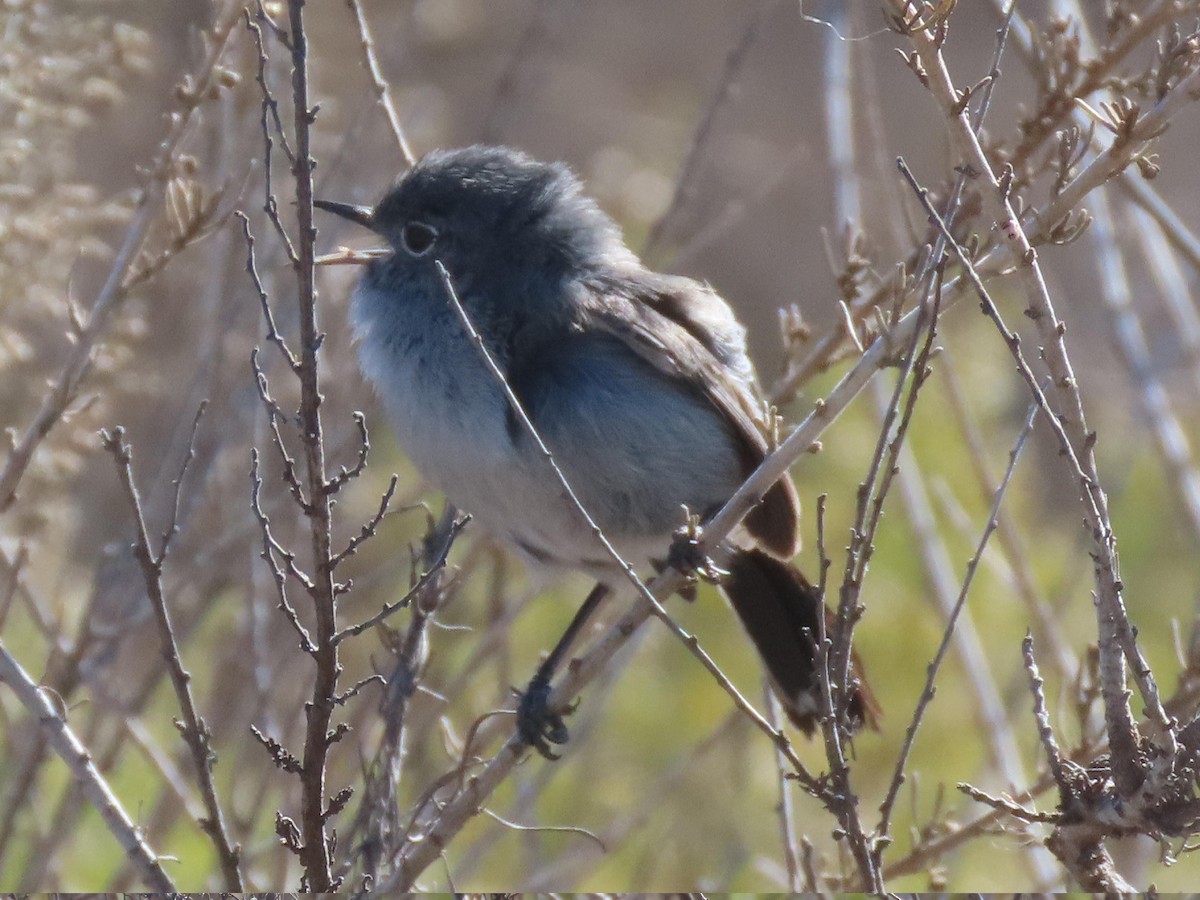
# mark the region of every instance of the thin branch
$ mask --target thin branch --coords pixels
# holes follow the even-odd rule
[[[263,541],[263,549],[260,556],[270,568],[277,594],[277,606],[284,614],[300,638],[300,647],[307,653],[312,653],[315,649],[311,636],[300,621],[297,613],[287,597],[287,577],[274,558],[278,553],[288,565],[293,577],[302,578],[306,587],[312,582],[295,564],[294,555],[284,550],[275,539],[271,532],[269,519],[262,508],[260,499],[262,480],[259,471],[259,453],[255,447],[252,451],[251,472],[251,508],[261,530]]]
[[[410,167],[415,164],[416,158],[407,141],[397,112],[390,93],[390,87],[383,74],[375,53],[374,42],[366,17],[359,0],[346,0],[347,5],[354,16],[364,57],[363,61],[370,77],[378,105],[382,108],[397,146],[406,164]]]
[[[270,393],[268,379],[259,362],[259,349],[256,345],[251,351],[250,362],[259,396],[267,411],[273,444],[278,452],[282,466],[281,477],[287,485],[297,505],[308,515],[312,507],[308,500],[296,468],[296,462],[287,449],[279,424],[286,416]]]
[[[937,652],[928,667],[925,685],[907,728],[885,799],[880,808],[880,821],[875,833],[885,835],[889,832],[891,813],[905,777],[905,767],[925,710],[934,697],[935,692],[934,683],[949,647],[958,617],[964,607],[978,567],[991,535],[997,526],[999,513],[1018,460],[1033,426],[1039,407],[1034,403],[1027,415],[1025,422],[1009,455],[1009,462],[1003,477],[994,494],[987,522],[974,552],[968,563],[963,583],[949,617]]]
[[[995,324],[1016,362],[1019,373],[1041,408],[1081,486],[1087,521],[1092,533],[1098,592],[1103,596],[1106,591],[1120,603],[1120,589],[1116,574],[1115,547],[1102,493],[1094,477],[1094,457],[1090,457],[1091,469],[1087,475],[1065,427],[1070,416],[1060,416],[1051,409],[1045,394],[1021,352],[1019,337],[1009,330],[965,251],[953,237],[928,198],[928,192],[918,184],[902,159],[897,163],[929,215],[942,231],[981,302],[984,312]],[[1137,733],[1124,689],[1124,671],[1119,651],[1115,662],[1110,662],[1105,689],[1106,715],[1118,765],[1124,769],[1129,784],[1141,780],[1132,773],[1138,768]],[[1111,607],[1105,613],[1097,612],[1101,620],[1101,646],[1113,646],[1116,639],[1106,640],[1106,628],[1118,628]],[[1158,721],[1166,722],[1166,717],[1159,707]],[[1147,691],[1147,697],[1153,697],[1157,700],[1157,693]],[[1056,374],[1056,378],[1073,377]]]
[[[851,635],[859,614],[859,600],[884,505],[898,468],[897,463],[920,392],[930,373],[928,365],[937,331],[942,293],[944,268],[935,267],[929,293],[919,310],[920,318],[905,352],[896,386],[884,415],[877,446],[867,477],[859,488],[856,518],[852,527],[845,572],[841,585],[833,636],[820,670],[825,673],[828,718],[822,724],[834,793],[841,801],[840,807],[831,807],[849,838],[848,842],[864,881],[877,891],[883,891],[880,860],[884,843],[868,839],[854,803],[845,756],[840,711],[849,700],[851,677]],[[907,396],[902,395],[907,384]]]
[[[226,888],[239,893],[243,888],[240,866],[240,848],[232,842],[218,798],[212,770],[215,759],[209,727],[197,710],[190,684],[191,676],[183,666],[162,583],[163,564],[171,538],[177,531],[178,496],[188,462],[192,458],[196,427],[203,411],[202,405],[194,421],[193,430],[175,487],[175,502],[170,523],[157,554],[151,547],[149,534],[132,470],[132,451],[120,426],[102,434],[104,447],[114,459],[122,487],[129,502],[135,525],[134,555],[139,564],[158,627],[161,649],[183,718],[180,731],[192,757],[195,773],[204,803],[206,815],[199,823],[212,842],[217,852]]]
[[[1112,319],[1112,326],[1118,348],[1141,399],[1142,411],[1150,425],[1152,434],[1179,503],[1191,528],[1192,545],[1200,545],[1200,475],[1184,430],[1173,408],[1165,386],[1157,374],[1154,356],[1133,303],[1133,291],[1115,230],[1117,224],[1109,205],[1106,190],[1102,189],[1093,194],[1091,238],[1095,242],[1099,293]]]
[[[0,625],[8,610],[10,602],[17,597],[21,599],[25,610],[44,639],[52,644],[59,639],[57,628],[49,619],[42,603],[34,594],[22,573],[28,560],[28,549],[23,542],[18,547],[14,557],[10,557],[4,548],[0,547],[0,575],[9,580],[9,587],[5,589],[6,600],[0,606]],[[4,837],[4,828],[0,824],[0,838]]]
[[[412,602],[408,628],[401,639],[386,628],[379,629],[385,644],[395,659],[385,680],[378,711],[384,727],[374,757],[364,773],[359,811],[344,832],[344,838],[353,849],[344,865],[347,871],[360,861],[361,878],[378,882],[383,861],[392,859],[402,838],[394,787],[401,781],[405,730],[409,725],[409,699],[419,687],[429,655],[423,651],[427,638],[426,630],[446,596],[446,581],[439,578],[427,583],[425,589]],[[416,583],[415,571],[419,560],[425,570],[435,567],[436,555],[460,517],[451,504],[447,504],[440,522],[431,522],[420,556],[413,554],[411,582]]]
[[[200,422],[208,406],[208,400],[204,399],[200,402],[193,420],[189,437],[179,471],[173,482],[174,487],[170,517],[167,527],[162,534],[156,563],[160,566],[168,554],[172,541],[179,531],[179,515],[183,482],[189,465],[195,456],[195,444]]]
[[[966,783],[960,783],[956,786],[961,792],[975,800],[989,806],[995,810],[1014,817],[1026,822],[1055,824],[1061,817],[1056,813],[1042,813],[1027,809],[1006,798],[992,796]]]
[[[1146,141],[1162,130],[1173,116],[1191,99],[1200,81],[1200,68],[1178,83],[1150,112],[1139,116],[1132,138],[1123,142],[1114,141],[1091,162],[1064,190],[1039,209],[1024,227],[1031,244],[1043,243],[1089,193],[1123,171],[1144,147]],[[842,328],[834,328],[811,343],[805,356],[792,364],[787,373],[768,391],[771,401],[780,404],[792,398],[816,374],[827,369],[837,357],[846,340],[846,334]],[[976,258],[976,266],[981,276],[988,277],[1004,270],[1010,265],[1011,257],[994,237]],[[894,288],[889,282],[858,300],[851,309],[852,316],[859,321],[888,300]],[[966,285],[956,280],[946,285],[954,291],[948,295],[946,306],[952,305]],[[951,85],[945,107],[951,110],[958,101],[958,96]],[[1013,37],[1022,38],[1023,32],[1014,20],[1012,30]],[[1012,161],[1014,166],[1025,165],[1027,155],[1020,155]],[[1056,123],[1075,111],[1073,107],[1062,112]],[[984,172],[973,158],[970,164],[976,173]],[[917,261],[910,257],[905,268],[915,269]],[[1008,222],[1008,217],[993,219],[997,224]],[[990,199],[990,192],[984,191],[985,199]]]
[[[263,113],[269,112],[273,126],[289,164],[294,165],[296,157],[292,149],[280,114],[278,101],[273,94],[268,83],[266,70],[269,63],[269,56],[266,50],[261,24],[266,24],[273,34],[287,50],[291,49],[290,40],[267,13],[261,0],[255,0],[255,21],[251,19],[249,5],[245,8],[245,20],[249,31],[253,34],[257,53],[257,64],[256,79],[259,84],[264,106]],[[268,124],[263,120],[262,126],[265,130]]]
[[[344,705],[350,700],[357,696],[364,688],[371,684],[376,683],[386,686],[387,682],[383,677],[377,674],[373,674],[358,681],[350,688],[335,697],[335,701],[340,705]]]
[[[158,857],[145,841],[95,764],[91,753],[79,740],[47,696],[0,642],[0,682],[8,684],[24,707],[36,721],[40,732],[71,771],[73,779],[124,850],[127,857],[136,867],[144,883],[155,892],[174,893],[176,887],[162,868]]]
[[[859,615],[859,600],[868,565],[873,554],[875,537],[883,512],[883,506],[895,473],[897,460],[915,405],[919,390],[928,375],[926,367],[933,345],[941,302],[943,283],[943,268],[934,269],[925,302],[919,307],[916,325],[901,346],[894,338],[895,321],[881,332],[880,340],[891,347],[898,360],[900,372],[884,412],[879,433],[866,475],[857,491],[856,508],[837,605],[837,615],[827,660],[822,666],[831,687],[830,725],[835,725],[841,717],[840,712],[850,695],[851,633]],[[827,729],[826,740],[831,765],[845,766],[838,733]]]
[[[354,555],[362,545],[376,534],[378,528],[387,514],[388,508],[397,488],[398,476],[393,474],[387,487],[381,497],[379,508],[369,521],[362,526],[360,533],[352,538],[344,549],[333,557],[330,564],[335,568],[347,558]]]
[[[801,867],[797,852],[799,844],[796,834],[795,814],[785,758],[776,750],[772,755],[776,765],[778,796],[777,811],[782,851],[787,879],[788,890],[794,893],[801,892],[804,888],[801,877]],[[772,727],[778,728],[780,719],[779,701],[768,684],[764,682],[764,710]]]
[[[1026,780],[1021,754],[1002,691],[988,662],[988,652],[969,610],[964,609],[952,630],[952,640],[959,659],[964,685],[971,695],[970,712],[986,742],[993,770],[1007,784],[1020,784]],[[901,470],[897,475],[917,554],[926,573],[929,591],[944,624],[952,618],[961,583],[947,547],[946,537],[938,527],[928,496],[925,476],[912,448],[907,448],[900,461]],[[1045,857],[1035,864],[1048,876]],[[971,540],[977,540],[975,526],[968,524]],[[993,497],[993,491],[985,498],[989,507]]]
[[[398,610],[406,607],[428,587],[444,568],[451,548],[455,540],[470,519],[466,515],[454,520],[446,534],[444,541],[432,562],[416,582],[401,599],[384,605],[380,611],[363,622],[346,628],[335,635],[334,642],[339,643],[347,638],[356,636],[381,623]],[[333,560],[335,565],[346,555],[345,551]],[[381,509],[386,506],[387,494]],[[395,486],[394,476],[391,488]]]
[[[342,466],[337,474],[330,479],[326,487],[326,491],[331,494],[337,493],[350,481],[360,476],[366,467],[370,449],[369,433],[367,428],[365,415],[356,410],[352,415],[359,434],[359,448],[357,460],[351,469]],[[396,476],[393,476],[393,482],[386,495],[389,500],[395,489]],[[386,511],[386,502],[379,515],[380,521]]]
[[[482,808],[482,813],[512,831],[538,833],[564,833],[581,835],[590,839],[598,846],[603,853],[607,853],[607,848],[601,838],[589,830],[576,826],[531,826],[519,824],[506,819],[487,808]]]
[[[1033,699],[1033,709],[1038,727],[1038,734],[1043,746],[1054,782],[1058,785],[1065,801],[1070,797],[1071,791],[1070,787],[1074,779],[1068,777],[1067,762],[1058,746],[1051,726],[1043,689],[1044,681],[1041,676],[1034,656],[1032,635],[1027,633],[1022,642],[1022,653],[1024,662],[1030,681],[1030,689]]]
[[[251,277],[256,291],[267,327],[267,339],[276,345],[292,373],[297,371],[298,363],[294,355],[288,346],[284,337],[279,333],[270,307],[268,295],[258,271],[255,255],[255,240],[251,231],[249,218],[240,209],[234,214],[241,221],[243,234],[247,249],[246,270]]]
[[[267,68],[270,62],[260,22],[270,21],[262,5],[262,0],[257,0],[257,22],[252,18],[249,6],[244,9],[244,16],[247,29],[253,34],[257,51],[257,79],[262,97],[260,120],[260,128],[263,138],[264,210],[281,243],[293,267],[297,267],[300,262],[292,241],[280,218],[278,204],[273,185],[273,133],[278,134],[286,156],[293,168],[297,165],[296,157],[287,140],[278,109],[278,103],[270,88],[267,75]]]
[[[997,537],[1010,567],[1016,592],[1020,595],[1035,623],[1035,634],[1041,642],[1051,648],[1056,668],[1061,675],[1068,678],[1078,670],[1078,659],[1065,640],[1049,605],[1039,591],[1031,561],[1018,531],[1007,514],[1002,513],[998,518]],[[988,504],[996,491],[996,480],[991,472],[986,453],[988,445],[970,409],[949,348],[943,348],[941,371],[950,409],[962,432],[970,454],[982,500]]]

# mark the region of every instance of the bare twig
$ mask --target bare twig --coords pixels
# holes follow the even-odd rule
[[[779,797],[776,809],[778,817],[782,851],[787,879],[788,890],[795,893],[804,890],[801,878],[801,867],[797,852],[799,845],[797,838],[794,805],[791,794],[791,786],[786,767],[786,760],[776,751],[773,755],[776,765]],[[779,702],[769,685],[765,684],[764,708],[769,721],[773,727],[779,728]]]
[[[960,783],[957,787],[961,792],[975,800],[993,808],[999,812],[1012,816],[1023,821],[1037,823],[1055,823],[1059,818],[1056,813],[1042,813],[1027,809],[1006,798],[992,796],[966,783]]]
[[[1001,512],[997,519],[997,538],[1011,568],[1015,589],[1026,605],[1035,623],[1035,637],[1051,650],[1058,673],[1068,677],[1078,670],[1077,658],[1062,636],[1061,629],[1044,597],[1039,592],[1030,559],[1016,526],[1006,513]],[[996,479],[991,473],[986,453],[987,445],[978,423],[968,407],[964,388],[959,379],[951,350],[943,347],[941,371],[950,408],[964,436],[972,461],[982,500],[989,503],[996,491]]]
[[[365,64],[378,104],[383,110],[397,146],[406,164],[411,167],[415,162],[416,158],[407,141],[395,106],[391,99],[390,88],[383,74],[375,53],[374,41],[360,0],[346,0],[347,5],[353,14],[359,34]]]
[[[200,402],[193,420],[184,455],[177,475],[173,480],[173,493],[170,516],[167,527],[162,534],[158,559],[160,566],[167,556],[172,542],[180,530],[179,517],[183,482],[190,464],[195,457],[195,448],[196,438],[201,420],[208,406],[209,401],[205,399]]]
[[[409,699],[419,688],[429,654],[425,652],[428,628],[447,595],[447,582],[444,576],[425,581],[422,592],[412,599],[408,626],[402,638],[383,627],[384,644],[395,656],[385,683],[377,708],[385,726],[374,756],[366,771],[359,810],[344,836],[352,848],[345,868],[358,867],[362,878],[377,882],[384,862],[393,858],[402,835],[394,788],[401,781],[405,731],[409,728]],[[419,562],[424,573],[433,570],[460,518],[455,509],[447,503],[440,523],[432,520],[420,554],[414,555],[413,570]],[[415,587],[422,579],[414,577],[411,581]],[[444,567],[436,570],[444,575]]]
[[[959,659],[964,685],[971,695],[970,714],[975,721],[988,752],[993,771],[1007,784],[1021,784],[1026,780],[1021,754],[1002,691],[988,662],[988,652],[970,610],[964,608],[956,617],[955,612],[960,583],[955,573],[946,536],[938,527],[928,496],[925,473],[910,446],[901,456],[897,478],[918,555],[925,573],[931,599],[946,624],[953,619],[952,642]],[[991,506],[992,493],[986,499]],[[1047,861],[1042,858],[1039,868]]]
[[[40,731],[71,771],[73,779],[99,814],[110,832],[118,840],[128,857],[136,866],[145,884],[155,892],[174,892],[175,886],[163,870],[157,856],[145,841],[94,763],[91,753],[80,741],[46,695],[0,643],[0,681],[8,684],[22,704],[37,721]]]
[[[182,663],[162,583],[163,564],[173,535],[177,530],[178,498],[187,465],[193,454],[195,430],[203,411],[203,404],[195,419],[192,436],[176,483],[175,500],[171,520],[157,551],[152,548],[132,469],[132,451],[120,426],[102,435],[105,448],[113,457],[123,489],[129,501],[135,527],[134,555],[139,564],[158,627],[163,655],[183,718],[180,731],[190,752],[207,815],[199,823],[212,842],[217,852],[226,886],[232,891],[241,891],[240,850],[231,840],[217,795],[212,769],[215,759],[209,727],[197,710],[190,686],[191,677]]]
[[[1050,772],[1059,791],[1061,813],[1048,818],[1038,817],[1037,821],[1052,821],[1057,825],[1046,844],[1069,871],[1075,880],[1087,889],[1106,892],[1127,892],[1133,889],[1116,870],[1102,840],[1103,832],[1095,827],[1087,813],[1080,815],[1080,795],[1091,795],[1090,799],[1104,803],[1103,792],[1094,790],[1085,772],[1078,766],[1064,757],[1053,734],[1043,690],[1043,682],[1034,658],[1032,637],[1027,634],[1022,645],[1024,661],[1029,676],[1035,717],[1039,735],[1050,766]],[[971,788],[965,791],[977,799],[1018,818],[1031,820],[1031,813],[1011,804],[1003,804]],[[1116,818],[1121,818],[1118,805]]]
[[[1033,709],[1038,727],[1038,732],[1055,782],[1064,792],[1064,800],[1068,795],[1067,790],[1072,780],[1068,776],[1066,769],[1067,763],[1054,737],[1043,691],[1043,681],[1037,666],[1033,651],[1033,638],[1028,632],[1022,642],[1022,655],[1030,681],[1030,687],[1033,698]]]
[[[904,773],[908,758],[925,710],[934,697],[935,690],[934,683],[950,644],[956,622],[964,606],[981,558],[991,536],[997,525],[1000,508],[1025,443],[1032,429],[1038,409],[1036,403],[1031,408],[1009,456],[1009,463],[1002,479],[994,494],[988,519],[974,553],[968,562],[963,583],[950,615],[937,651],[929,666],[924,688],[908,725],[885,800],[880,808],[880,822],[876,830],[876,834],[885,835],[889,832],[891,812],[905,777]]]
[[[247,256],[246,269],[254,284],[267,327],[267,337],[279,350],[290,370],[295,372],[299,365],[294,355],[276,326],[269,302],[269,298],[258,271],[255,255],[255,240],[251,231],[249,219],[240,209],[234,213],[242,225],[243,236],[247,247]]]
[[[356,636],[386,620],[397,610],[408,607],[415,597],[419,597],[440,574],[445,567],[447,558],[454,541],[469,521],[469,517],[463,516],[453,520],[438,551],[432,558],[428,566],[416,582],[402,598],[386,605],[377,613],[362,622],[344,629],[336,634],[334,640],[339,643],[346,638]],[[335,565],[353,550],[348,549],[333,559]],[[390,489],[381,507],[381,512],[386,507]],[[363,532],[355,540],[368,534],[365,526]],[[350,546],[357,547],[353,540]],[[382,514],[375,521],[382,518]],[[395,485],[394,479],[391,488]]]
[[[873,890],[883,891],[880,859],[885,843],[869,839],[856,810],[843,748],[847,736],[841,733],[840,712],[849,699],[851,678],[851,633],[860,613],[859,600],[884,505],[898,468],[897,463],[922,386],[931,372],[928,366],[937,330],[943,284],[943,266],[935,268],[928,297],[919,309],[920,317],[901,359],[901,371],[884,415],[877,444],[867,476],[859,487],[857,509],[846,557],[846,566],[840,588],[834,630],[823,665],[828,685],[828,718],[822,723],[834,792],[841,800],[839,807],[831,807],[848,836],[848,842],[864,882],[873,886]],[[886,333],[880,340],[890,340]]]
[[[261,105],[260,126],[264,144],[263,167],[264,210],[289,260],[294,267],[299,265],[299,259],[292,241],[280,218],[277,198],[274,190],[273,163],[274,134],[278,134],[286,156],[294,169],[297,164],[296,156],[289,143],[278,110],[278,103],[271,90],[268,79],[267,68],[270,62],[261,23],[270,21],[262,4],[262,0],[257,1],[257,21],[252,16],[248,5],[244,11],[246,27],[253,34],[257,51],[257,79],[262,97]]]
[[[287,448],[280,426],[280,421],[287,418],[270,393],[268,379],[259,362],[259,349],[256,345],[251,351],[250,360],[257,390],[267,412],[272,442],[278,453],[282,468],[282,477],[298,507],[308,515],[311,507],[297,470],[296,461]]]
[[[369,521],[361,527],[359,534],[352,537],[344,549],[334,556],[331,564],[336,567],[347,558],[354,555],[365,542],[375,536],[378,528],[387,514],[388,508],[395,493],[399,477],[393,474],[387,487],[381,497],[379,508]]]
[[[313,578],[299,566],[295,553],[284,547],[273,535],[269,519],[262,507],[260,499],[262,481],[259,472],[259,460],[257,448],[252,448],[251,471],[252,487],[251,506],[263,534],[265,559],[275,570],[274,556],[281,558],[287,566],[287,573],[307,591],[311,591],[314,586]],[[291,608],[285,597],[281,597],[281,608],[287,613]],[[288,613],[294,624],[298,625],[293,610]],[[312,650],[310,642],[302,641],[306,649]],[[283,571],[278,569],[278,577],[283,578]]]
[[[1120,583],[1116,576],[1115,540],[1107,520],[1106,504],[1095,476],[1090,442],[1086,442],[1091,467],[1087,474],[1066,429],[1069,416],[1060,416],[1051,409],[1045,394],[1021,352],[1019,339],[1005,324],[966,252],[950,233],[928,198],[927,191],[918,184],[902,160],[899,165],[927,212],[943,233],[981,301],[985,313],[994,322],[1016,362],[1019,373],[1040,406],[1047,414],[1046,418],[1058,439],[1064,454],[1079,480],[1085,505],[1086,519],[1092,532],[1098,591],[1107,594],[1116,604],[1120,605]],[[1137,733],[1124,689],[1124,672],[1117,633],[1108,632],[1107,647],[1117,650],[1117,657],[1108,667],[1105,685],[1106,713],[1109,723],[1110,739],[1114,741],[1114,755],[1122,761],[1128,786],[1142,779],[1135,771],[1138,767]],[[1102,648],[1106,643],[1106,628],[1119,632],[1114,609],[1110,607],[1100,614]],[[1164,724],[1167,720],[1160,707],[1155,719]],[[1055,379],[1071,378],[1056,370]],[[1039,273],[1032,277],[1044,287]],[[1074,391],[1074,381],[1063,390]],[[1158,694],[1147,691],[1147,696],[1156,698]]]
[[[367,428],[365,416],[360,411],[355,411],[352,416],[359,434],[359,448],[357,458],[353,467],[348,469],[344,466],[330,479],[327,489],[330,493],[337,493],[350,481],[358,477],[365,471],[370,449],[369,433]],[[387,506],[395,490],[397,478],[393,476],[392,483],[384,496],[384,501],[377,518],[380,522],[386,513]],[[377,520],[374,525],[379,525]]]

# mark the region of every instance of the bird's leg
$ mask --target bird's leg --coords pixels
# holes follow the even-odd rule
[[[569,734],[562,715],[551,711],[548,706],[552,678],[581,630],[610,590],[607,584],[597,583],[588,595],[554,648],[541,664],[524,692],[516,692],[519,699],[517,713],[519,734],[546,759],[558,759],[559,755],[551,751],[551,744],[563,744],[567,742]]]
[[[720,568],[708,555],[704,548],[704,534],[700,516],[688,512],[685,507],[686,517],[685,524],[674,532],[672,543],[668,551],[666,565],[684,575],[693,586],[697,578],[711,584],[719,584],[729,573]]]

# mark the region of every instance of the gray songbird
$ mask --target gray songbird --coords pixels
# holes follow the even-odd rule
[[[767,453],[762,401],[745,348],[745,331],[721,297],[697,280],[651,272],[624,244],[619,228],[581,189],[580,181],[563,164],[545,164],[509,148],[477,146],[430,153],[403,176],[374,209],[318,200],[317,206],[358,223],[385,238],[392,252],[371,262],[354,292],[352,313],[365,374],[376,388],[413,463],[457,505],[536,568],[583,571],[599,585],[522,696],[519,720],[523,736],[544,754],[568,737],[561,717],[545,707],[550,678],[589,611],[624,577],[573,506],[451,306],[435,260],[444,265],[466,312],[580,501],[621,556],[641,572],[666,564],[686,509],[705,517],[723,504]],[[799,499],[789,477],[776,482],[749,516],[721,587],[762,657],[792,721],[811,733],[819,710],[812,649],[822,605],[804,578],[786,562],[799,549]],[[865,688],[856,685],[845,713],[853,725],[871,714]]]

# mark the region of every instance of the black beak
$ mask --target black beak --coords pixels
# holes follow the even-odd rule
[[[327,211],[376,232],[374,216],[374,210],[370,207],[316,199],[313,203],[314,207]]]

